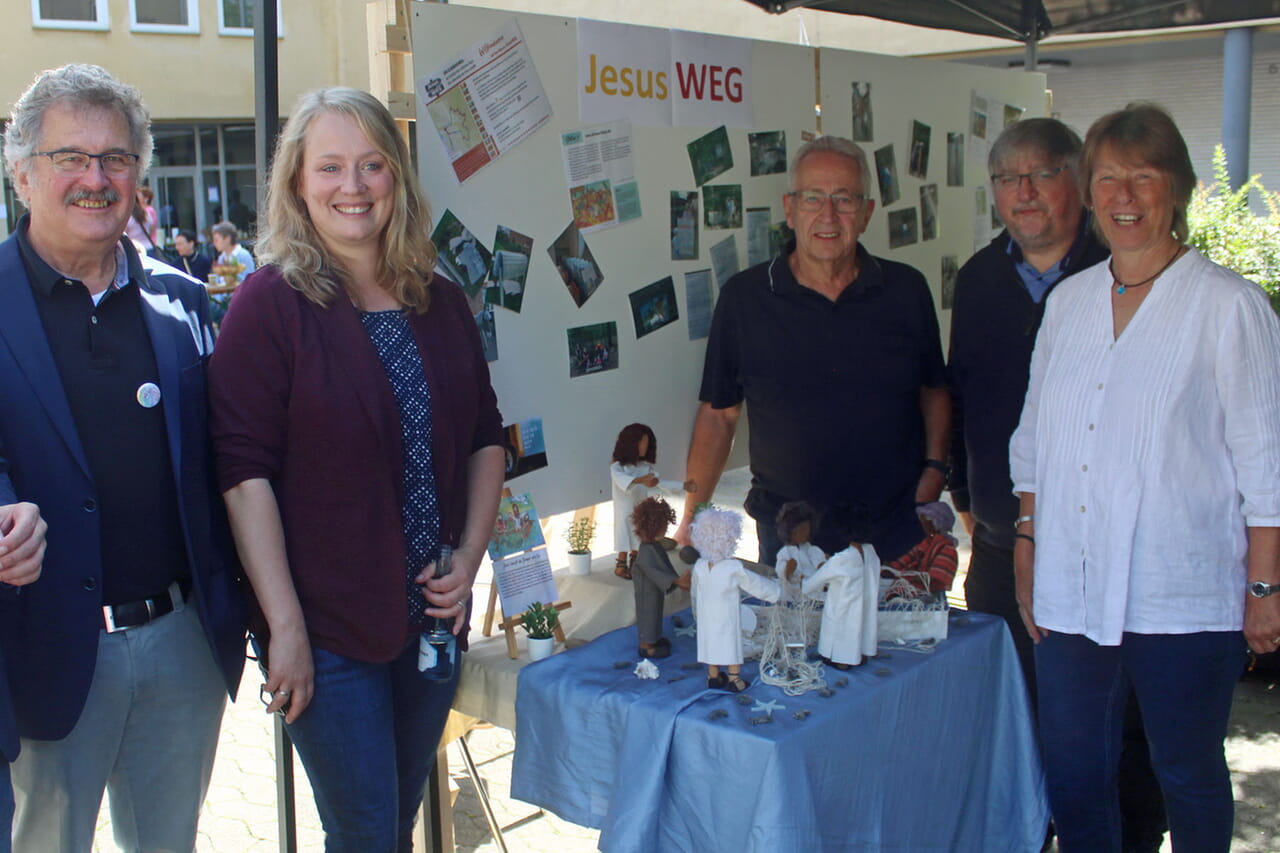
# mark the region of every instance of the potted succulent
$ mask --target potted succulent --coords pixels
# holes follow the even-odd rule
[[[566,539],[569,545],[568,560],[571,574],[580,575],[589,575],[591,570],[591,544],[596,526],[594,520],[588,517],[575,518],[566,532]]]
[[[554,643],[554,631],[558,624],[558,612],[554,605],[535,602],[521,615],[523,626],[528,635],[528,644],[531,661],[536,661],[544,659],[552,654]]]

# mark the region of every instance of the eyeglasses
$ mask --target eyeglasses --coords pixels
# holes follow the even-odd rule
[[[98,160],[104,173],[111,175],[124,175],[135,169],[140,159],[139,155],[126,152],[111,152],[100,154],[94,154],[68,149],[61,149],[52,151],[34,152],[37,156],[47,156],[58,171],[69,174],[80,174],[88,171],[93,160]]]
[[[1009,190],[1020,186],[1022,180],[1026,179],[1031,183],[1032,187],[1038,190],[1043,188],[1065,170],[1067,166],[1060,166],[1054,169],[1039,170],[1027,173],[1013,174],[995,174],[991,176],[992,183],[999,190]]]
[[[854,213],[858,211],[868,197],[864,195],[838,194],[829,194],[815,190],[794,191],[787,194],[794,199],[801,210],[812,212],[823,210],[829,201],[833,203],[837,212],[844,214]]]

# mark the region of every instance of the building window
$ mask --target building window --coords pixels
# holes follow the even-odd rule
[[[36,27],[62,29],[107,30],[109,26],[107,0],[32,0],[32,11],[33,23]]]
[[[132,29],[138,32],[199,33],[198,0],[130,0],[130,9]]]
[[[219,34],[226,35],[253,36],[254,29],[255,0],[218,0],[219,18]],[[283,23],[280,0],[275,0],[276,8],[278,35],[283,37]]]

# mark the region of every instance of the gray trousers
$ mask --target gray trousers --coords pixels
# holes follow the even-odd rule
[[[14,850],[23,853],[90,853],[103,793],[107,791],[116,843],[123,851],[166,851],[184,853],[195,850],[197,820],[207,791],[227,694],[195,608],[188,606],[137,628],[101,635],[93,681],[80,719],[67,737],[56,742],[22,738],[20,757],[11,765],[16,804],[13,839]]]

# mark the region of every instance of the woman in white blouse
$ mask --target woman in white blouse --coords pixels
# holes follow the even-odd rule
[[[1049,797],[1062,853],[1121,850],[1116,774],[1124,703],[1131,683],[1145,722],[1153,764],[1164,793],[1175,850],[1228,851],[1232,835],[1232,791],[1223,751],[1233,688],[1245,661],[1245,641],[1258,653],[1280,646],[1280,596],[1252,596],[1280,577],[1280,324],[1262,290],[1187,246],[1186,209],[1196,181],[1184,141],[1167,112],[1141,103],[1098,119],[1086,136],[1081,173],[1095,228],[1111,247],[1111,259],[1061,283],[1049,301],[1034,353],[1028,397],[1010,447],[1013,482],[1022,502],[1014,550],[1022,621],[1038,645],[1039,711]]]

